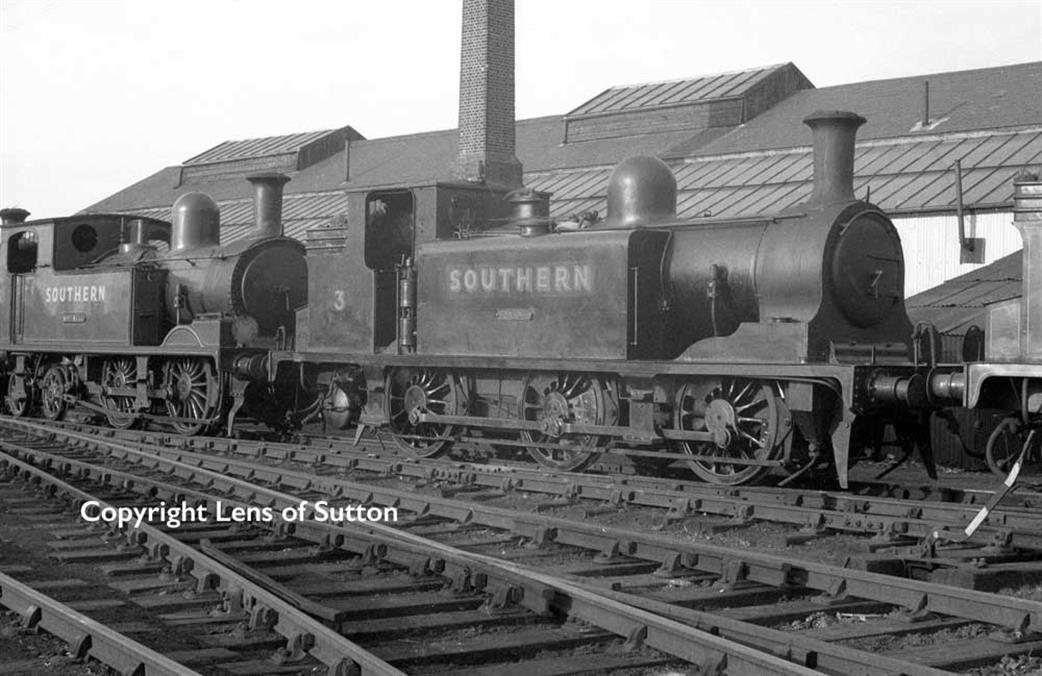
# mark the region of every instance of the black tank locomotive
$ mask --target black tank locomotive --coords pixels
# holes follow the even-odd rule
[[[243,239],[221,246],[219,211],[212,199],[200,193],[184,193],[173,206],[173,222],[117,215],[93,214],[25,223],[22,213],[5,223],[0,253],[7,267],[0,281],[0,293],[11,310],[0,314],[0,354],[5,367],[5,408],[16,417],[39,411],[45,418],[60,419],[71,405],[106,415],[110,423],[123,428],[148,417],[163,420],[182,433],[200,433],[248,403],[263,404],[267,390],[239,372],[262,372],[269,351],[292,341],[294,311],[306,302],[306,264],[301,243],[282,236],[280,220],[283,175],[259,174],[249,178],[256,188],[256,227]]]
[[[815,114],[806,121],[814,133],[815,190],[807,203],[775,217],[735,220],[676,218],[676,183],[667,165],[651,157],[632,158],[617,166],[608,188],[608,218],[589,229],[555,232],[548,226],[546,194],[450,183],[350,195],[346,228],[309,233],[310,304],[298,317],[297,350],[274,355],[275,371],[301,371],[298,380],[320,384],[327,419],[342,428],[357,424],[387,428],[406,451],[423,456],[441,453],[456,439],[526,448],[539,463],[558,469],[581,470],[606,451],[624,454],[644,465],[684,460],[704,479],[728,485],[754,481],[774,468],[800,469],[830,459],[845,484],[851,446],[876,437],[887,420],[902,427],[914,424],[916,408],[927,405],[924,371],[912,361],[911,326],[903,305],[903,258],[898,235],[884,212],[854,197],[852,186],[854,135],[863,118],[843,112]],[[387,208],[372,208],[389,200],[396,204],[396,222],[408,222],[416,245],[382,259],[368,250]]]

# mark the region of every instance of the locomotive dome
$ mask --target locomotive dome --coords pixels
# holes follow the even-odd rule
[[[676,214],[677,182],[667,164],[658,158],[650,156],[634,156],[620,162],[612,172],[607,189],[607,209],[606,228],[625,228],[641,226],[674,218]]]
[[[220,210],[215,201],[208,195],[198,192],[191,192],[180,196],[172,205],[172,215],[171,252],[184,251],[208,245],[217,245],[220,241]]]

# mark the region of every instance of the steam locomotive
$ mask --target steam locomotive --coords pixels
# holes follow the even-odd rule
[[[115,215],[93,214],[24,223],[25,210],[5,210],[2,256],[6,267],[0,281],[0,296],[10,301],[9,312],[0,314],[0,345],[6,389],[5,406],[7,413],[20,417],[37,411],[47,419],[60,420],[72,405],[101,414],[115,427],[127,427],[142,419],[160,419],[181,434],[198,434],[251,400],[263,400],[266,388],[228,375],[286,344],[285,326],[292,326],[293,312],[306,302],[307,271],[302,244],[281,234],[281,192],[286,176],[259,173],[250,177],[257,194],[256,227],[246,238],[221,247],[219,210],[214,200],[198,192],[182,195],[173,206],[172,222]]]
[[[281,175],[255,175],[257,224],[251,238],[221,247],[217,206],[200,193],[183,195],[174,205],[173,223],[100,214],[5,226],[0,294],[11,299],[11,312],[0,318],[0,344],[8,413],[59,418],[73,405],[122,426],[153,419],[190,435],[223,423],[230,431],[238,414],[285,426],[317,417],[336,430],[383,429],[409,454],[434,457],[461,440],[491,448],[523,448],[541,465],[558,470],[584,470],[606,452],[652,468],[682,460],[703,480],[730,485],[759,481],[772,471],[798,474],[829,461],[843,487],[858,449],[878,443],[887,422],[929,457],[921,416],[934,406],[984,403],[992,380],[1020,378],[1026,425],[1039,424],[1039,332],[1021,370],[938,364],[929,329],[913,328],[903,303],[903,256],[897,232],[882,210],[853,196],[854,135],[864,119],[853,113],[829,111],[806,118],[814,136],[814,190],[807,203],[772,217],[738,219],[676,218],[676,183],[668,166],[653,157],[633,157],[618,165],[609,180],[607,218],[586,229],[553,229],[546,194],[472,182],[439,182],[349,193],[347,221],[309,231],[304,246],[280,235]]]

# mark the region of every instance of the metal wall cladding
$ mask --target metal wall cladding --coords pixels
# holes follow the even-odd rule
[[[893,222],[900,235],[905,259],[905,296],[908,297],[991,263],[1022,248],[1022,237],[1013,225],[1011,211],[968,214],[964,217],[967,237],[984,239],[984,262],[980,264],[961,263],[957,218],[953,215],[936,215],[893,218]]]
[[[969,410],[962,408],[949,409],[954,422],[935,413],[930,415],[929,422],[931,447],[936,464],[943,468],[955,468],[969,470],[987,470],[987,464],[982,455],[984,451],[988,437],[1005,416],[1005,412],[988,409]],[[890,453],[898,454],[901,441],[892,426],[887,425],[882,441]],[[990,474],[981,478],[984,484],[991,483]],[[966,453],[967,446],[972,451],[973,455]]]
[[[616,230],[553,234],[530,238],[511,236],[434,243],[423,247],[418,257],[420,297],[418,311],[418,350],[423,353],[554,358],[624,358],[655,351],[654,342],[661,339],[661,320],[654,298],[660,297],[658,273],[666,233]],[[653,308],[642,316],[634,310],[637,305]]]
[[[936,463],[941,466],[977,470],[987,469],[986,461],[981,457],[975,457],[966,453],[966,446],[976,454],[982,453],[986,447],[987,439],[1005,416],[1006,412],[988,409],[972,410],[959,408],[951,410],[955,423],[954,427],[949,421],[935,414],[930,416],[931,443]]]

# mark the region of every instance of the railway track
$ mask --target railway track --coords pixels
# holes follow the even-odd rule
[[[257,587],[281,599],[283,606],[259,606],[252,597],[226,600],[222,606],[234,618],[277,628],[283,625],[284,606],[297,606],[296,613],[307,612],[339,630],[373,643],[372,650],[353,653],[325,644],[318,646],[309,633],[301,630],[281,640],[267,635],[209,638],[210,648],[194,653],[219,673],[297,673],[283,664],[241,662],[238,651],[284,644],[280,655],[322,657],[330,673],[399,673],[398,665],[418,673],[443,670],[460,673],[458,665],[519,654],[541,653],[544,664],[582,665],[582,669],[623,670],[661,664],[727,664],[735,673],[808,674],[813,672],[790,661],[733,642],[551,578],[537,580],[494,563],[484,564],[445,547],[435,562],[427,541],[415,544],[357,529],[325,529],[319,540],[284,534],[273,542],[269,531],[214,528],[214,523],[196,524],[175,538],[143,524],[128,525],[119,533],[127,546],[140,549],[155,573],[157,550],[166,558],[176,585],[189,575],[195,588],[220,592],[192,600],[199,612],[162,619],[201,626],[214,621],[206,607],[243,589]],[[135,494],[126,492],[130,487],[145,488],[135,499],[180,495],[196,504],[223,502],[228,509],[251,507],[212,488],[206,493],[22,446],[24,457],[40,464],[62,465],[66,473],[89,485],[118,489],[124,501]],[[99,510],[111,505],[59,479],[48,471],[5,454],[0,459],[8,471],[77,506],[93,502]],[[148,569],[119,570],[135,576],[126,582],[127,590],[155,589],[155,576],[138,577]],[[309,579],[315,601],[277,581],[273,576]],[[426,639],[423,633],[443,634],[446,629],[482,630],[465,642],[458,636]],[[624,651],[599,651],[619,636],[629,640]],[[235,569],[234,577],[214,579],[212,569]],[[554,651],[594,649],[596,653],[553,655]],[[329,575],[335,569],[341,575],[356,572],[359,579],[344,580]],[[66,560],[86,554],[74,548],[60,554]],[[501,667],[493,666],[474,673],[500,673]],[[543,671],[538,663],[527,662],[523,668]],[[176,556],[165,550],[176,541]],[[384,654],[395,666],[386,665],[379,657]],[[505,626],[514,629],[508,633],[495,631]]]
[[[363,439],[357,447],[342,439],[300,444],[173,436],[159,432],[116,432],[110,429],[73,426],[68,429],[157,446],[174,446],[283,469],[297,469],[317,476],[396,477],[427,486],[437,485],[440,494],[468,499],[494,499],[508,493],[547,496],[552,499],[539,505],[550,513],[599,511],[591,504],[604,503],[604,514],[619,508],[647,509],[655,529],[704,532],[737,531],[761,523],[779,524],[784,528],[772,535],[780,544],[797,545],[842,534],[872,537],[860,545],[856,564],[869,570],[884,571],[972,588],[990,590],[1042,580],[1042,531],[1038,526],[1042,495],[1020,490],[989,511],[987,520],[964,541],[923,546],[922,539],[939,530],[959,532],[975,521],[991,494],[985,491],[921,490],[871,484],[858,486],[864,493],[837,492],[811,488],[721,487],[698,482],[647,477],[548,472],[530,467],[457,462],[448,460],[397,457],[392,445],[378,438]]]
[[[93,502],[100,509],[117,506],[129,497],[121,492],[89,493],[55,476],[8,456],[0,456],[0,463],[9,474],[20,476],[43,495],[60,496],[60,503],[49,504],[38,499],[21,503],[21,515],[38,534],[43,522],[48,524],[53,558],[63,564],[92,564],[97,570],[78,569],[88,577],[38,579],[39,571],[51,569],[39,556],[5,547],[5,565],[12,574],[29,574],[32,579],[25,586],[70,591],[90,586],[93,598],[74,602],[82,609],[128,626],[109,635],[95,632],[99,625],[67,613],[69,606],[51,604],[48,622],[37,616],[39,606],[30,596],[2,596],[0,603],[18,613],[27,629],[37,625],[70,642],[74,654],[93,657],[122,673],[196,673],[194,668],[209,665],[216,656],[214,646],[226,643],[243,646],[246,650],[224,656],[224,674],[311,673],[323,664],[330,674],[368,673],[397,675],[401,672],[212,556],[205,555],[187,540],[143,522],[124,532],[85,529],[76,511],[67,507]],[[144,652],[138,642],[123,634],[141,634],[150,641],[179,646],[159,660],[155,649]],[[277,654],[281,665],[270,662],[271,652],[250,643],[249,638],[263,637],[262,645],[274,643],[284,646]],[[129,598],[133,598],[134,622],[125,623]],[[8,522],[19,514],[12,514],[10,496],[4,496]],[[81,627],[78,634],[66,629],[67,624]]]
[[[469,502],[370,485],[246,460],[96,438],[79,433],[46,430],[48,451],[39,449],[40,442],[25,443],[18,452],[26,460],[153,496],[193,493],[194,500],[238,500],[245,504],[288,506],[325,497],[340,502],[394,507],[408,516],[398,526],[301,523],[281,536],[296,538],[309,556],[347,553],[375,569],[407,570],[421,582],[436,573],[451,590],[472,579],[474,566],[487,566],[485,581],[506,575],[513,581],[485,593],[502,612],[518,604],[545,618],[547,605],[528,608],[524,599],[545,598],[548,590],[567,599],[572,612],[578,597],[598,600],[591,608],[579,607],[579,619],[609,636],[624,636],[630,651],[651,649],[689,661],[728,665],[728,673],[771,673],[763,670],[743,671],[744,657],[703,646],[701,655],[682,655],[649,619],[668,620],[688,629],[695,627],[746,648],[826,673],[938,674],[938,667],[953,669],[994,662],[1006,654],[1027,654],[1042,647],[1035,637],[1042,626],[1042,603],[882,575],[868,571],[789,560],[782,557],[631,531]],[[288,589],[286,596],[318,605],[314,581],[301,587],[295,574],[282,579],[263,573]],[[286,564],[258,554],[247,564],[251,570],[285,573]],[[605,619],[604,603],[642,610],[647,616]],[[930,649],[913,649],[902,643],[907,636],[937,636]],[[365,547],[345,544],[359,532],[382,539]],[[816,628],[817,620],[826,617],[864,620]],[[888,643],[888,650],[865,651],[851,646],[866,642]],[[195,488],[169,486],[170,476]],[[428,623],[437,623],[443,614],[429,614]],[[242,551],[259,549],[244,542]],[[401,618],[385,617],[390,626]],[[356,633],[364,627],[345,626]],[[669,658],[652,654],[648,660]]]
[[[19,629],[29,631],[41,629],[65,641],[69,646],[69,653],[77,658],[91,658],[124,673],[144,673],[178,676],[194,672],[174,660],[153,650],[122,633],[85,615],[74,608],[7,574],[0,573],[0,603],[20,617]],[[37,660],[26,659],[3,665],[4,673],[25,673],[40,666]],[[73,580],[36,580],[36,587],[60,587],[59,583],[70,585]],[[94,606],[102,605],[94,598]],[[86,605],[81,601],[78,605]]]

